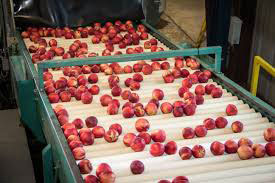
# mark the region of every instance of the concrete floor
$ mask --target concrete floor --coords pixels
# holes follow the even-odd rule
[[[27,140],[24,128],[20,126],[20,122],[18,112],[15,108],[14,110],[0,110],[0,127],[1,131],[0,136],[0,183],[15,183],[22,182],[31,183],[35,182],[35,177],[33,171],[32,163],[30,154],[27,142]]]
[[[196,42],[200,32],[203,20],[205,16],[205,7],[204,0],[166,0],[166,9],[164,13],[161,17],[161,20],[157,27],[159,31],[168,37],[173,42],[177,44],[183,42],[187,42],[193,44]],[[176,24],[180,26],[181,30],[176,26],[170,18],[172,18]]]

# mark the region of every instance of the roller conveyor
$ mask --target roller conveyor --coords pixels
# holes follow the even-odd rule
[[[249,160],[240,160],[237,154],[226,154],[219,156],[214,156],[210,150],[210,144],[214,141],[224,142],[230,139],[237,141],[244,136],[251,139],[253,143],[266,144],[263,133],[266,128],[274,128],[275,125],[260,113],[256,111],[243,101],[219,84],[211,79],[206,83],[201,83],[204,85],[211,83],[220,88],[223,88],[223,94],[221,98],[213,98],[209,95],[204,95],[204,104],[198,106],[195,115],[191,116],[175,117],[171,114],[162,114],[159,108],[157,115],[153,116],[135,117],[126,119],[122,115],[121,107],[117,115],[108,115],[105,107],[101,106],[99,99],[104,93],[112,96],[108,84],[108,76],[103,73],[97,73],[99,80],[96,84],[100,87],[100,91],[99,95],[94,95],[92,104],[85,104],[72,98],[71,102],[60,102],[56,104],[52,104],[53,109],[57,105],[61,104],[65,107],[69,114],[69,121],[79,118],[84,121],[89,116],[96,116],[98,120],[98,125],[108,129],[111,124],[118,123],[122,126],[123,130],[117,142],[111,143],[106,142],[103,138],[95,139],[94,145],[84,146],[86,158],[90,160],[93,166],[93,170],[91,174],[95,175],[95,171],[98,165],[104,162],[109,164],[116,175],[116,183],[141,182],[152,183],[162,179],[172,180],[174,177],[182,175],[187,176],[190,182],[275,182],[275,157],[254,158]],[[150,123],[149,133],[156,129],[164,129],[167,135],[166,142],[173,140],[177,143],[178,148],[185,146],[192,147],[197,144],[203,145],[206,150],[205,158],[197,159],[193,157],[189,160],[181,160],[177,152],[175,155],[165,155],[158,157],[153,157],[149,152],[150,144],[145,147],[144,151],[140,152],[134,152],[130,147],[126,147],[122,141],[124,135],[130,132],[137,133],[135,126],[135,121],[140,118],[146,118]],[[164,93],[164,99],[159,103],[168,102],[172,103],[175,101],[183,99],[178,96],[178,90],[181,86],[182,78],[177,79],[172,83],[164,83],[162,76],[163,70],[155,71],[150,75],[143,75],[144,79],[141,83],[141,88],[137,91],[132,91],[140,96],[140,101],[144,106],[151,99],[152,91],[157,88],[162,89]],[[186,127],[194,127],[203,123],[203,120],[209,117],[215,119],[221,116],[225,117],[228,121],[228,125],[222,129],[209,130],[206,137],[189,139],[183,139],[182,134],[182,129]],[[145,172],[139,175],[133,175],[130,170],[130,165],[133,160],[139,160],[143,162],[145,166]],[[105,48],[104,44],[92,44],[90,35],[88,39],[78,39],[87,43],[89,52],[95,52],[100,54]],[[238,120],[244,124],[244,130],[240,133],[233,133],[231,129],[231,123]],[[238,109],[238,114],[235,116],[226,116],[225,109],[228,104],[234,104]],[[66,51],[74,40],[66,40],[61,38],[57,38],[58,46],[62,46]],[[119,74],[120,82],[120,86],[122,90],[129,89],[124,84],[125,78],[131,78],[134,73],[128,74]],[[55,71],[51,69],[55,81],[60,77],[67,77],[59,70]],[[121,106],[128,101],[118,97],[113,97],[113,99],[118,99]],[[120,66],[132,65],[136,62],[121,62]],[[29,39],[24,39],[27,48],[33,44]],[[171,68],[174,66],[174,58],[168,58]],[[163,43],[159,42],[158,46],[162,47],[166,50],[170,50]],[[124,53],[126,49],[120,49],[115,45],[115,51],[120,51]],[[190,90],[192,93],[198,84],[194,84]],[[191,73],[196,71],[186,67]],[[144,41],[140,41],[140,45],[143,46]],[[48,41],[52,38],[44,38]],[[127,47],[137,47],[139,45]],[[57,60],[61,57],[55,57]],[[146,63],[152,63],[147,60]],[[150,35],[149,39],[154,36]]]

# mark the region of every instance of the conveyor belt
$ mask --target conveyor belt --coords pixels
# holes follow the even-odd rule
[[[120,107],[118,115],[107,115],[106,107],[101,106],[99,99],[103,94],[108,94],[112,96],[108,84],[108,76],[103,73],[98,73],[99,80],[97,84],[100,88],[100,94],[93,96],[93,102],[90,104],[85,104],[72,98],[71,102],[60,103],[68,110],[70,123],[76,118],[80,118],[84,121],[90,115],[96,116],[98,120],[98,125],[108,129],[111,124],[118,123],[124,128],[117,142],[113,143],[106,142],[104,138],[96,139],[93,145],[84,147],[86,152],[86,156],[91,162],[93,166],[92,174],[95,175],[95,170],[99,164],[105,162],[109,164],[116,175],[116,182],[121,183],[148,182],[152,183],[162,179],[172,180],[175,177],[181,175],[187,176],[191,182],[275,182],[275,157],[266,156],[263,158],[255,158],[248,160],[240,160],[237,154],[225,154],[221,156],[214,156],[210,150],[210,144],[214,141],[224,142],[230,139],[237,141],[243,137],[247,137],[255,143],[265,144],[266,142],[263,136],[264,129],[275,126],[260,114],[226,90],[223,89],[223,97],[213,99],[210,95],[204,95],[205,101],[203,105],[198,105],[195,115],[174,118],[173,114],[162,114],[159,108],[157,116],[144,116],[150,123],[150,127],[149,132],[155,129],[164,129],[167,135],[166,142],[172,140],[177,141],[178,149],[183,146],[187,146],[191,148],[196,144],[204,145],[206,152],[206,157],[199,159],[181,160],[177,152],[175,155],[165,155],[158,157],[151,156],[149,152],[150,145],[146,145],[145,150],[141,152],[134,152],[130,147],[126,147],[122,141],[124,135],[130,132],[137,133],[135,126],[135,122],[139,117],[124,119]],[[163,90],[165,97],[160,103],[167,101],[171,103],[181,99],[178,95],[178,89],[181,85],[182,79],[175,79],[174,83],[164,84],[162,77],[163,70],[155,71],[150,75],[143,75],[144,79],[139,90],[134,92],[138,94],[140,98],[140,103],[145,104],[151,99],[153,89],[159,88]],[[219,129],[209,130],[207,136],[202,138],[182,139],[182,129],[185,127],[193,127],[203,123],[203,120],[210,117],[214,119],[220,116],[225,117],[228,121],[228,125],[223,129]],[[137,175],[133,175],[130,170],[130,165],[133,160],[139,160],[143,162],[145,166],[145,170],[143,174]],[[88,43],[89,52],[96,52],[100,54],[106,47],[102,44],[92,44],[90,35],[89,38],[80,40]],[[241,121],[244,125],[244,130],[240,133],[233,133],[231,129],[231,123],[237,120]],[[228,104],[234,104],[238,109],[238,114],[235,116],[226,116],[225,109]],[[74,40],[66,40],[61,38],[57,38],[58,46],[62,46],[67,50],[70,45]],[[132,77],[133,73],[128,74],[119,74],[121,90],[128,89],[124,84],[124,79]],[[62,76],[64,77],[62,71],[51,71],[55,80]],[[121,99],[121,97],[113,97],[113,99],[118,99],[122,107],[126,101]],[[211,83],[218,87],[223,87],[211,79],[207,83]],[[174,58],[167,59],[171,66],[174,66]],[[118,63],[122,66],[127,65],[132,65],[136,62],[130,62],[126,63]],[[119,49],[116,44],[115,51],[122,51],[124,54],[126,49]],[[33,44],[27,39],[25,39],[26,47]],[[192,93],[198,84],[194,84],[190,90]],[[170,49],[161,43],[159,45],[166,50]],[[186,67],[192,73],[196,71]],[[52,38],[45,38],[47,41]],[[54,107],[58,104],[51,104]],[[143,45],[143,40],[139,45]]]

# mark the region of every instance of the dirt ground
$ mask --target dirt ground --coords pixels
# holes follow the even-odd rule
[[[173,42],[177,44],[184,42],[188,42],[189,43],[194,44],[198,38],[201,28],[203,20],[205,16],[205,9],[204,0],[166,0],[166,11],[162,14],[161,19],[157,27],[158,30],[169,38]]]

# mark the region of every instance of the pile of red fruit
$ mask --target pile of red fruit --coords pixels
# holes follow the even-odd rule
[[[144,46],[138,46],[134,48],[127,48],[127,46],[135,45],[139,45],[141,40],[146,40],[150,37],[145,26],[141,24],[135,29],[132,21],[128,20],[124,24],[120,21],[116,21],[115,23],[107,22],[104,26],[100,23],[95,23],[91,26],[84,27],[80,27],[74,30],[70,28],[66,27],[62,28],[36,28],[28,27],[26,31],[22,32],[21,35],[24,38],[28,38],[35,44],[30,46],[29,47],[29,52],[33,53],[32,58],[33,64],[45,60],[50,60],[57,56],[62,56],[63,59],[66,59],[76,57],[81,58],[98,56],[98,53],[92,52],[88,53],[88,46],[86,42],[82,42],[78,40],[74,41],[69,47],[69,50],[66,50],[62,47],[57,47],[58,43],[55,38],[75,39],[86,38],[91,37],[91,43],[96,44],[100,43],[104,43],[106,49],[103,50],[101,54],[103,56],[110,56],[114,51],[114,55],[119,55],[123,52],[114,50],[114,45],[118,45],[119,49],[126,49],[125,54],[136,54],[144,52],[144,49],[150,49],[151,52],[155,52],[164,51],[163,47],[158,47],[158,41],[153,38],[149,40],[144,42]],[[45,38],[49,37],[55,37],[47,42]],[[160,59],[153,59],[154,61],[165,60],[164,58]],[[47,49],[48,45],[51,48]]]

